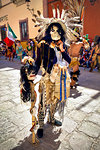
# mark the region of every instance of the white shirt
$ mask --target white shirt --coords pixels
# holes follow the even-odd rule
[[[66,62],[62,57],[62,55],[60,51],[58,51],[56,47],[54,48],[56,55],[57,59],[57,63],[55,64],[59,64],[61,67],[68,66],[67,60]]]

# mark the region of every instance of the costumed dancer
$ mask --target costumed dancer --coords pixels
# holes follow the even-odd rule
[[[80,73],[79,67],[80,63],[80,55],[81,47],[84,47],[85,49],[89,49],[89,47],[90,47],[88,42],[84,39],[79,37],[77,37],[77,41],[72,42],[72,43],[69,48],[68,51],[69,54],[71,58],[71,62],[69,66],[69,68],[72,68],[72,71],[70,72],[71,76],[71,85],[70,83],[71,87],[72,89],[74,85],[76,87]]]
[[[56,12],[54,8],[53,9],[53,18],[45,18],[41,15],[40,11],[37,11],[39,16],[38,18],[36,14],[34,14],[36,21],[34,19],[34,22],[39,22],[36,26],[43,26],[39,29],[39,33],[37,37],[40,41],[37,48],[37,58],[35,62],[34,62],[27,57],[23,59],[24,66],[22,66],[21,71],[21,97],[24,102],[29,101],[31,98],[31,107],[30,111],[32,115],[32,126],[31,130],[33,134],[32,138],[32,142],[36,144],[36,139],[34,131],[37,121],[39,126],[39,127],[37,131],[37,136],[40,138],[44,137],[43,136],[43,131],[44,119],[45,117],[46,121],[55,125],[60,126],[62,125],[62,122],[56,119],[55,119],[54,115],[57,109],[62,120],[63,116],[64,106],[68,97],[70,93],[70,76],[68,72],[68,65],[71,61],[71,60],[67,52],[67,47],[66,44],[64,44],[73,39],[76,40],[75,34],[78,34],[70,28],[70,23],[74,25],[75,24],[71,23],[73,19],[76,19],[74,17],[70,18],[66,16],[68,16],[68,14],[66,14],[65,10],[62,10],[61,18],[60,19],[60,14],[59,7],[57,7],[57,14],[58,18],[55,18],[56,14],[54,13]],[[39,82],[39,87],[38,91],[39,95],[38,97],[34,89],[35,88],[34,84],[34,80],[41,66],[42,72],[42,76],[40,81]],[[67,42],[66,41],[67,38]]]
[[[83,45],[83,42],[74,42],[70,45],[70,49],[69,47],[68,51],[71,58],[71,62],[69,67],[73,69],[70,73],[71,75],[71,84],[70,84],[72,89],[73,85],[74,86],[76,87],[76,83],[78,80],[78,78],[80,74],[79,65],[81,64],[79,62],[80,58],[79,60],[80,50]]]
[[[79,60],[80,50],[83,45],[83,42],[82,39],[80,43],[80,39],[81,39],[80,35],[82,27],[82,22],[84,14],[84,0],[80,1],[76,0],[72,1],[74,0],[62,0],[65,6],[68,7],[68,12],[70,17],[74,17],[73,21],[74,24],[75,22],[75,21],[77,22],[77,26],[75,28],[75,24],[73,25],[70,24],[71,28],[74,29],[75,33],[73,31],[74,36],[75,34],[76,40],[74,37],[74,39],[72,38],[69,49],[68,50],[69,54],[71,58],[71,62],[69,67],[72,68],[72,71],[70,72],[71,76],[71,89],[74,85],[76,88],[76,83],[78,80],[78,78],[80,74],[79,65],[80,65]],[[80,20],[77,20],[78,19]]]

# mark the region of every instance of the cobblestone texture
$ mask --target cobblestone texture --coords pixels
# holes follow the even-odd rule
[[[0,57],[0,150],[100,150],[100,74],[96,70],[91,73],[86,69],[81,68],[81,74],[79,80],[79,86],[75,89],[71,89],[71,93],[69,98],[67,102],[67,106],[65,108],[64,119],[62,127],[57,127],[47,124],[44,127],[44,137],[40,141],[39,145],[32,145],[31,140],[32,136],[30,131],[31,125],[31,116],[29,112],[30,104],[25,105],[21,104],[20,99],[19,86],[20,70],[19,72],[20,66],[20,62],[15,59],[14,62],[10,62],[2,57]]]

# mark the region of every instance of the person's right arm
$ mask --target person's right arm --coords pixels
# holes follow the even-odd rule
[[[42,60],[42,55],[44,47],[44,43],[39,43],[37,47],[37,58],[35,62],[35,74],[37,74],[40,68]]]

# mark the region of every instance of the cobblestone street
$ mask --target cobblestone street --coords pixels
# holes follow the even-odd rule
[[[29,131],[31,127],[31,116],[29,110],[31,104],[21,104],[20,100],[19,83],[20,74],[19,73],[20,66],[20,62],[15,59],[14,62],[10,62],[2,57],[0,57],[0,150],[100,150],[100,73],[95,70],[91,73],[88,69],[80,68],[81,72],[79,79],[79,86],[75,89],[71,89],[71,93],[69,98],[67,102],[67,106],[65,108],[64,119],[62,127],[57,127],[47,124],[45,125],[44,130],[44,137],[40,141],[39,145],[32,145],[30,141],[31,141],[31,132]]]

